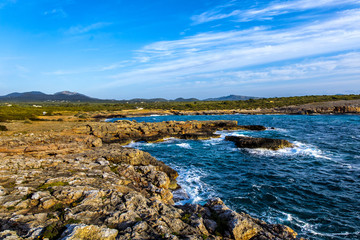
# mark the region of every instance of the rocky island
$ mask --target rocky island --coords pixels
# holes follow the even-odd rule
[[[131,141],[141,141],[156,142],[168,137],[177,137],[187,139],[200,139],[216,137],[215,131],[243,129],[250,130],[265,130],[261,125],[239,126],[236,121],[194,121],[182,122],[138,123],[134,121],[120,121],[115,123],[97,122],[79,122],[75,123],[49,122],[39,122],[30,127],[23,123],[9,123],[5,125],[9,131],[1,132],[0,153],[0,207],[0,239],[162,239],[297,239],[295,232],[287,226],[276,224],[270,224],[254,218],[243,212],[238,213],[228,208],[219,198],[209,199],[205,205],[192,204],[174,205],[173,191],[180,188],[176,181],[178,173],[146,152],[122,146]]]

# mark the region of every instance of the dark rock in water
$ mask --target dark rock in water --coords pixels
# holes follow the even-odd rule
[[[206,140],[210,138],[219,138],[220,136],[220,135],[212,133],[213,132],[203,132],[201,133],[194,133],[184,134],[177,136],[181,139],[192,140]]]
[[[261,138],[246,137],[232,136],[226,136],[224,140],[236,142],[235,143],[238,148],[263,148],[267,149],[276,150],[289,147],[293,147],[293,144],[286,140],[281,139]]]
[[[240,125],[239,128],[243,130],[250,130],[261,131],[266,130],[266,127],[265,127],[261,125]]]

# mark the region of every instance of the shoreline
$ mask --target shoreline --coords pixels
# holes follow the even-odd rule
[[[196,111],[176,110],[153,110],[131,111],[113,112],[107,115],[103,115],[99,114],[91,116],[94,119],[102,119],[115,118],[117,117],[122,118],[141,117],[145,117],[153,115],[161,115],[159,116],[168,115],[231,115],[235,114],[254,115],[272,115],[270,114],[279,115],[360,115],[360,100],[347,100],[349,101],[342,100],[344,101],[325,102],[305,104],[304,105],[290,106],[281,107],[265,109],[256,109],[250,110],[242,109],[220,110],[200,110]]]
[[[175,134],[177,130],[190,137],[205,137],[200,133],[212,133],[217,130],[238,127],[234,121],[186,122],[179,125],[172,123],[162,128],[157,122],[152,126],[135,124],[130,126],[127,120],[120,123],[80,123],[75,127],[54,131],[28,133],[14,136],[12,131],[2,137],[0,149],[2,159],[1,170],[4,175],[1,179],[1,198],[2,206],[0,214],[2,220],[0,236],[12,236],[21,239],[49,238],[54,239],[61,237],[78,236],[89,231],[102,239],[224,239],[259,239],[263,236],[275,236],[281,239],[296,239],[296,233],[285,225],[269,224],[245,214],[232,211],[219,199],[210,199],[204,206],[193,204],[175,206],[171,190],[179,188],[176,182],[177,172],[149,154],[135,149],[125,148],[116,143],[106,143],[110,135],[117,132],[114,128],[117,124],[124,133],[123,124],[127,124],[126,128],[135,136],[137,130],[143,134],[151,136],[154,126],[159,125],[155,132],[160,129]],[[92,126],[90,131],[88,125]]]

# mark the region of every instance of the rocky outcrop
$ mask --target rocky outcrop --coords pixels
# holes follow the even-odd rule
[[[261,138],[250,137],[234,136],[226,136],[224,140],[236,142],[235,143],[238,148],[263,148],[267,149],[276,150],[289,147],[293,147],[293,144],[286,140],[282,139]]]
[[[114,123],[92,123],[76,129],[76,133],[91,135],[102,139],[103,142],[107,143],[111,143],[115,142],[119,143],[126,144],[132,141],[158,142],[166,138],[173,137],[184,139],[191,139],[195,140],[202,139],[208,139],[212,137],[218,137],[220,136],[214,133],[215,131],[226,130],[235,130],[239,129],[248,130],[265,130],[265,127],[257,125],[238,125],[237,121],[227,121],[223,120],[215,121],[171,121],[156,123],[143,122],[139,123],[135,121],[121,120]]]
[[[76,127],[76,131],[66,131],[59,133],[34,133],[3,137],[0,145],[2,149],[0,167],[0,239],[74,239],[180,239],[296,239],[296,234],[287,226],[267,224],[244,213],[237,213],[228,208],[220,199],[213,199],[203,206],[195,204],[175,206],[172,192],[180,188],[176,182],[177,172],[149,154],[139,150],[123,147],[119,143],[104,144],[100,135],[79,134],[79,130],[89,131],[88,125]],[[92,131],[101,131],[95,127]]]

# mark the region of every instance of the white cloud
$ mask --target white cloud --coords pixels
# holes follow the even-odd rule
[[[237,9],[233,10],[227,11],[227,6],[220,6],[208,11],[202,13],[198,15],[192,16],[193,24],[199,24],[232,17],[238,21],[250,21],[256,19],[264,20],[266,19],[270,19],[274,16],[280,15],[292,12],[297,12],[311,9],[320,8],[325,8],[329,7],[342,6],[348,4],[360,4],[360,0],[315,0],[295,0],[297,1],[274,2],[263,8],[256,8],[244,10]]]
[[[334,18],[312,23],[307,23],[292,29],[273,30],[264,28],[255,28],[247,30],[212,33],[204,33],[174,41],[161,41],[146,46],[137,52],[139,60],[143,56],[146,62],[139,61],[133,70],[124,71],[110,77],[115,80],[106,87],[142,84],[147,82],[172,84],[187,81],[204,81],[210,82],[215,78],[220,84],[227,79],[235,84],[264,81],[265,78],[275,82],[277,78],[290,81],[300,79],[315,77],[317,71],[311,71],[310,65],[293,65],[289,68],[275,68],[262,71],[261,65],[272,64],[281,61],[293,61],[304,58],[312,59],[323,54],[335,55],[339,52],[359,51],[360,47],[360,8],[355,10],[339,12]],[[350,55],[340,55],[344,57],[319,61],[327,67],[323,69],[316,65],[320,76],[325,76],[326,72],[337,75],[351,73],[358,78],[359,72],[355,69],[350,67]],[[242,69],[256,66],[258,70],[249,72]],[[352,55],[354,61],[360,61],[359,54]],[[342,59],[340,71],[336,72],[338,68],[337,62]],[[346,62],[350,69],[345,69]]]
[[[78,34],[82,34],[90,32],[96,30],[112,25],[112,23],[106,22],[99,22],[89,25],[85,26],[81,26],[81,25],[71,27],[67,32],[67,33],[75,35]]]
[[[66,18],[68,16],[66,12],[61,8],[57,8],[53,9],[49,11],[45,11],[44,14],[45,15],[50,15],[62,18]]]

